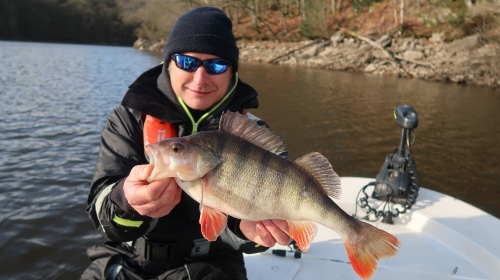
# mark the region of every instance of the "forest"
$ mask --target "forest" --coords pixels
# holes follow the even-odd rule
[[[122,14],[122,9],[128,1],[102,0],[0,0],[0,39],[10,40],[80,43],[91,44],[130,45],[136,40],[135,31],[139,25],[132,22],[124,22]],[[139,5],[143,5],[145,1],[131,1]]]
[[[190,8],[205,5],[215,6],[224,10],[233,21],[235,34],[238,39],[255,40],[296,41],[329,37],[340,30],[377,37],[383,34],[399,34],[403,36],[430,37],[437,32],[443,40],[448,41],[478,33],[484,38],[495,40],[500,39],[500,0],[325,0],[0,0],[0,40],[15,40],[66,42],[97,44],[131,45],[139,37],[153,42],[167,37],[176,18]]]

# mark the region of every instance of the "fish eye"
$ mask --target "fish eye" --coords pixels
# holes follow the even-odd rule
[[[173,143],[175,144],[172,144],[171,148],[174,152],[178,152],[182,150],[183,148],[182,144],[178,143]]]

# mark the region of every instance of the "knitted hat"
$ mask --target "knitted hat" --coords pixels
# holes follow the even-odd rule
[[[215,55],[230,61],[232,65],[232,71],[237,73],[239,52],[232,30],[232,22],[222,10],[212,7],[203,6],[190,10],[176,20],[163,51],[165,64],[169,61],[172,55],[176,53],[187,52],[194,52],[205,53]]]

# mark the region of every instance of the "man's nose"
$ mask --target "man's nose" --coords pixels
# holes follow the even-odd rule
[[[194,77],[194,81],[198,84],[205,84],[208,82],[209,78],[209,74],[208,74],[203,66],[200,66],[195,73]]]

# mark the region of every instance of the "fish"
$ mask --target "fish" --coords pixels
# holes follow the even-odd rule
[[[265,126],[261,126],[257,122],[240,113],[228,111],[221,116],[218,130],[204,131],[188,136],[167,139],[147,146],[150,156],[150,164],[154,165],[153,171],[148,178],[149,182],[173,177],[181,189],[200,204],[200,225],[203,236],[210,241],[214,241],[227,226],[227,215],[244,220],[258,221],[272,219],[286,220],[289,227],[289,234],[302,252],[307,252],[318,230],[316,222],[336,231],[343,241],[351,264],[355,272],[363,279],[368,279],[373,276],[378,264],[377,260],[396,256],[400,242],[396,237],[367,223],[356,219],[341,209],[333,200],[341,197],[341,181],[326,157],[317,152],[311,152],[293,161],[280,155],[287,151],[284,141]]]

